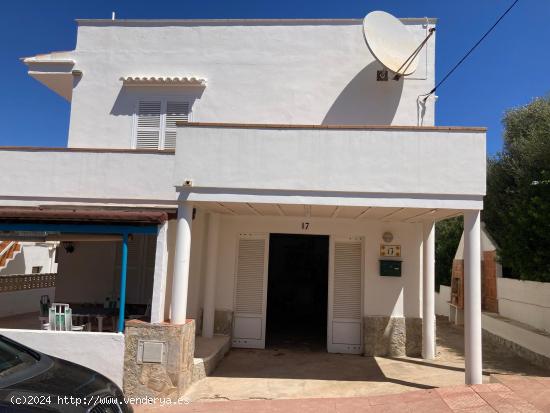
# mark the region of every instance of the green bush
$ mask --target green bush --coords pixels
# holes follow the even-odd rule
[[[463,230],[463,216],[447,219],[436,223],[435,258],[435,280],[436,290],[439,291],[439,285],[445,285],[450,286],[452,271],[452,264]]]
[[[503,266],[510,268],[513,273],[521,279],[550,282],[550,98],[537,98],[528,105],[510,110],[504,115],[503,124],[505,129],[503,151],[488,161],[487,176],[487,193],[482,217],[488,231],[498,245],[498,256]]]

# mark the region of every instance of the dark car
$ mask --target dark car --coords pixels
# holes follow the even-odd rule
[[[61,359],[44,354],[20,344],[0,334],[0,413],[7,412],[32,412],[36,411],[104,413],[125,413],[133,411],[132,407],[126,404],[121,390],[115,383],[98,373],[90,369]]]

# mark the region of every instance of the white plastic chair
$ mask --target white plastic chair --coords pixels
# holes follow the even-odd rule
[[[85,326],[72,326],[72,310],[70,309],[69,304],[57,303],[52,303],[52,304],[49,310],[49,322],[44,324],[43,327],[45,330],[62,331],[83,331]]]

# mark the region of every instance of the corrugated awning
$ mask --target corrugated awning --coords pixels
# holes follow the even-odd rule
[[[175,211],[134,210],[129,209],[125,210],[113,210],[105,209],[101,210],[81,209],[29,208],[0,208],[0,220],[14,222],[38,222],[36,221],[59,222],[114,223],[137,224],[151,225],[152,224],[161,224],[168,220],[170,216],[175,214]]]
[[[124,76],[119,79],[126,85],[156,85],[193,86],[206,86],[206,79],[194,77],[164,76]]]

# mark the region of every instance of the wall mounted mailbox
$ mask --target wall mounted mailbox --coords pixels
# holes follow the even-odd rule
[[[380,276],[397,277],[401,277],[401,273],[402,263],[401,261],[393,260],[379,260],[380,266]]]

